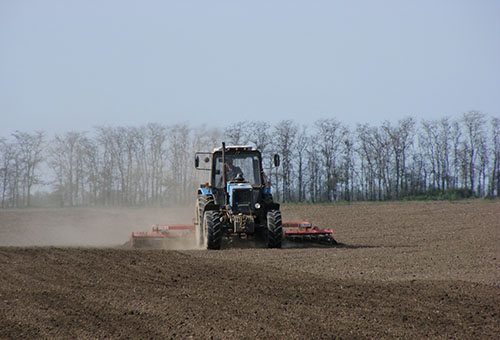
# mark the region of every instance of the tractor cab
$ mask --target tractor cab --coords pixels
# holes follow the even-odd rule
[[[261,156],[259,152],[253,148],[247,147],[242,148],[228,148],[225,154],[225,164],[226,178],[227,182],[246,182],[253,187],[259,188],[263,182],[263,177],[261,167]],[[213,188],[222,188],[223,184],[223,168],[222,151],[216,151],[213,155],[213,167],[211,183]]]

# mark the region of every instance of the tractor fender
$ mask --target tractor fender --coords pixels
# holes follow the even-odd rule
[[[211,188],[201,187],[202,188],[198,188],[198,195],[213,195]]]
[[[265,204],[266,211],[275,210],[280,210],[280,204],[278,203],[272,202]]]
[[[214,203],[209,203],[205,206],[204,211],[218,211],[219,209],[219,205],[218,205]]]

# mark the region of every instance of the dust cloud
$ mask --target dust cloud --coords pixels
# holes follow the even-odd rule
[[[70,247],[110,247],[123,246],[130,238],[132,232],[144,232],[151,231],[152,224],[193,224],[194,208],[186,206],[180,207],[158,208],[69,208],[47,209],[22,209],[0,210],[0,246],[47,246]],[[177,248],[194,248],[189,242],[180,241],[172,245]]]

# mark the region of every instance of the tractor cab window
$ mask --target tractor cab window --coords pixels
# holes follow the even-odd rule
[[[226,175],[227,181],[231,181],[235,179],[239,172],[244,180],[249,182],[253,186],[260,186],[260,173],[259,158],[254,154],[242,153],[240,154],[226,154]],[[222,155],[215,157],[215,186],[222,189]]]

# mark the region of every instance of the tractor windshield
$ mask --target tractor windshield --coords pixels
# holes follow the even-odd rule
[[[261,185],[260,176],[260,164],[258,156],[254,153],[235,153],[237,154],[226,153],[226,175],[227,181],[233,181],[240,172],[242,177],[254,187]],[[222,155],[218,155],[214,157],[215,167],[215,175],[214,182],[216,187],[222,188]]]

